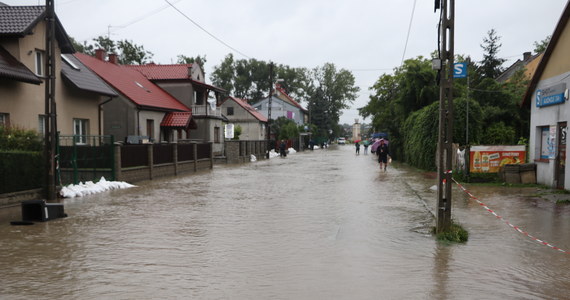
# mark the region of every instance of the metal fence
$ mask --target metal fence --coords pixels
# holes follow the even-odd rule
[[[68,135],[58,135],[57,155],[58,167],[58,177],[60,185],[75,184],[81,182],[99,180],[102,176],[110,180],[115,180],[115,169],[114,152],[113,148],[114,140],[113,136]]]

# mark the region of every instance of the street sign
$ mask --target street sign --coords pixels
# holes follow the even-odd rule
[[[467,76],[467,63],[465,62],[461,63],[455,63],[454,66],[453,77],[456,78],[466,78]]]

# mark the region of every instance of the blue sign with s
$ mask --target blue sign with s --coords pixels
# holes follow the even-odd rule
[[[453,76],[455,78],[466,78],[467,76],[467,63],[465,62],[461,63],[454,63],[454,67]]]

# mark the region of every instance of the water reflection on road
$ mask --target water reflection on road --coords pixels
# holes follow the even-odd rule
[[[139,187],[64,201],[68,218],[27,226],[9,226],[8,221],[19,218],[19,208],[5,209],[1,212],[0,293],[2,299],[24,299],[41,297],[45,299],[373,299],[565,299],[570,291],[569,256],[534,242],[491,216],[476,203],[454,187],[453,215],[470,233],[470,241],[463,245],[441,245],[429,234],[434,222],[429,209],[435,210],[436,193],[428,188],[435,184],[433,177],[404,166],[396,166],[381,173],[371,155],[355,155],[353,146],[345,146],[294,154],[287,157],[239,165],[215,166],[214,170],[187,176],[144,182]],[[482,187],[468,187],[475,195],[515,224],[561,248],[570,248],[570,207],[557,205],[539,198],[528,197],[529,190]]]

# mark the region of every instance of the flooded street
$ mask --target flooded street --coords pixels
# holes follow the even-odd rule
[[[352,144],[290,155],[284,159],[278,158],[237,165],[216,165],[212,171],[146,182],[135,188],[65,200],[65,209],[69,217],[29,226],[11,226],[8,221],[21,219],[19,207],[0,210],[0,299],[460,299],[568,299],[570,294],[570,255],[549,248],[516,231],[489,213],[455,186],[452,216],[470,232],[469,242],[459,245],[447,245],[437,242],[430,232],[435,220],[429,210],[435,211],[436,193],[429,188],[435,184],[433,176],[402,166],[389,167],[386,173],[380,171],[371,154],[355,156]],[[565,250],[570,250],[570,205],[559,205],[532,195],[532,189],[473,186],[466,185],[475,196],[510,222],[537,237]]]

